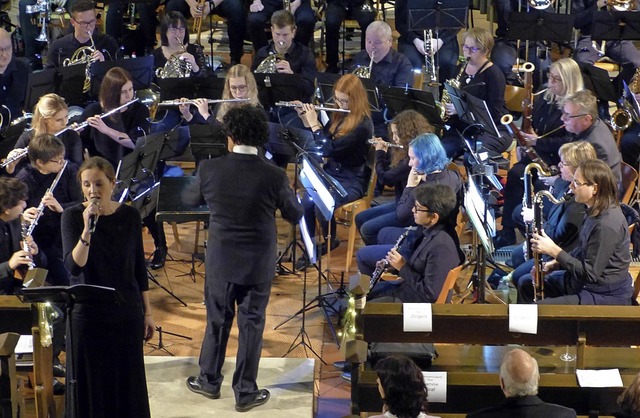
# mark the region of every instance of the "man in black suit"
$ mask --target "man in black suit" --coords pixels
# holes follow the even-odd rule
[[[258,148],[268,141],[269,131],[263,111],[255,107],[243,106],[230,110],[224,117],[225,131],[234,145],[232,154],[202,162],[194,185],[182,196],[185,202],[191,204],[207,203],[210,210],[210,238],[207,249],[205,295],[207,314],[207,325],[199,361],[200,375],[188,377],[186,384],[190,390],[212,399],[218,399],[223,378],[221,371],[225,358],[226,347],[237,304],[239,334],[236,367],[232,383],[236,401],[236,411],[244,412],[267,402],[270,396],[267,389],[258,389],[256,381],[261,353],[265,314],[276,264],[276,235],[275,212],[278,208],[283,218],[292,223],[301,219],[303,210],[291,189],[285,172],[258,157]]]
[[[505,354],[500,370],[500,382],[501,388],[507,399],[499,406],[486,408],[467,415],[468,418],[475,418],[488,417],[495,418],[506,417],[511,418],[515,417],[528,418],[572,418],[577,416],[574,410],[563,406],[543,402],[537,395],[538,389],[539,373],[537,361],[526,352],[520,349],[515,349]]]

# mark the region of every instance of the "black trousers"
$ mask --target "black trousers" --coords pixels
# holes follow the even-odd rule
[[[218,391],[224,378],[221,372],[224,363],[227,344],[232,324],[237,310],[238,317],[237,322],[239,332],[238,341],[238,349],[236,357],[236,369],[233,376],[232,387],[234,391],[236,403],[243,403],[253,400],[258,392],[258,387],[256,382],[261,354],[263,333],[265,322],[265,311],[269,299],[271,287],[271,280],[253,285],[243,285],[226,282],[220,279],[213,279],[208,271],[205,286],[205,303],[207,311],[207,324],[199,360],[200,372],[199,379],[205,387]]]
[[[375,12],[368,12],[362,11],[358,6],[353,6],[349,9],[345,8],[341,3],[328,3],[325,16],[326,38],[326,47],[327,51],[326,62],[329,67],[333,67],[337,66],[339,59],[338,55],[339,49],[339,34],[340,28],[344,19],[353,19],[358,21],[362,33],[361,42],[361,49],[365,49],[365,31],[368,25],[375,20]]]

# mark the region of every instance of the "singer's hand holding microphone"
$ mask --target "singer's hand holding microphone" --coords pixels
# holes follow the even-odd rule
[[[84,212],[85,226],[85,231],[89,231],[89,234],[93,234],[95,230],[97,224],[101,209],[100,201],[99,198],[91,198]]]

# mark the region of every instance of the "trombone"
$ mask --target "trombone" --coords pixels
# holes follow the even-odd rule
[[[350,113],[350,110],[346,109],[337,108],[320,106],[316,105],[313,105],[315,110],[319,111],[338,112],[346,113]],[[286,107],[299,108],[303,106],[303,104],[289,101],[280,101],[275,103],[275,106],[282,107]]]

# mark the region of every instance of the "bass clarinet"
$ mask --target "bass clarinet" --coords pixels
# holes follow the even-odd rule
[[[383,273],[386,272],[389,266],[389,262],[386,258],[380,260],[376,263],[376,267],[374,271],[371,276],[370,283],[370,290],[374,287],[380,279]],[[402,234],[397,240],[391,250],[398,250],[402,243],[407,237],[411,232],[418,228],[414,226],[406,229]]]

